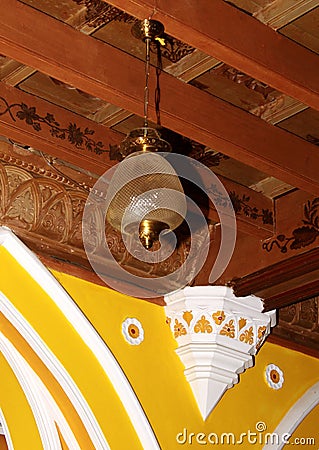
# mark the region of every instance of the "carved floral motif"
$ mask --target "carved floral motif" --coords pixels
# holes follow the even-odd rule
[[[86,15],[86,24],[92,27],[96,27],[104,25],[114,20],[129,22],[133,22],[135,19],[131,16],[117,8],[101,0],[72,0],[79,5],[83,5],[87,8]]]
[[[208,148],[204,145],[196,142],[197,141],[189,140],[192,148],[188,156],[193,158],[200,162],[208,167],[216,167],[220,165],[223,160],[228,160],[229,158],[228,156],[223,154],[219,152],[216,152]]]
[[[194,327],[194,332],[197,333],[211,333],[212,331],[212,326],[211,326],[209,321],[206,319],[204,315],[201,316],[201,317],[196,323]]]
[[[242,342],[250,344],[253,344],[253,340],[254,336],[253,329],[251,326],[249,329],[245,330],[245,332],[241,334],[240,333],[239,340]]]
[[[317,239],[319,235],[319,197],[317,197],[312,200],[308,200],[304,206],[304,218],[302,221],[303,225],[294,229],[291,235],[287,236],[284,234],[280,234],[274,239],[263,243],[262,248],[268,252],[270,252],[277,247],[282,253],[286,253],[288,249],[293,250],[297,250],[308,246],[314,243]]]
[[[175,318],[174,329],[174,337],[176,338],[180,336],[185,335],[187,333],[186,329],[181,322],[180,322],[176,319]]]
[[[0,116],[7,114],[9,114],[13,122],[16,122],[17,118],[33,128],[35,131],[40,132],[43,127],[47,127],[54,138],[61,140],[66,140],[76,148],[76,149],[89,151],[99,155],[106,152],[110,151],[104,148],[104,144],[100,141],[96,141],[91,137],[94,135],[94,131],[86,127],[84,130],[75,123],[71,123],[66,127],[62,127],[53,114],[48,113],[44,116],[39,115],[37,112],[36,107],[27,105],[24,103],[15,103],[9,104],[4,97],[0,97],[0,103],[5,108],[0,112]],[[17,110],[15,114],[13,114],[13,110]]]
[[[203,419],[205,420],[216,405],[226,390],[238,382],[238,374],[242,372],[253,365],[253,357],[270,331],[271,326],[275,326],[275,311],[262,313],[264,306],[262,300],[256,296],[236,297],[230,288],[223,286],[196,286],[194,287],[186,287],[165,296],[166,308],[166,313],[171,319],[171,330],[177,341],[177,347],[176,352],[185,368],[184,374],[192,389]],[[257,333],[262,327],[266,327],[261,340],[257,338]],[[191,310],[193,318],[191,321],[186,322],[188,316],[184,313]],[[177,334],[173,322],[178,325],[179,331]],[[179,334],[184,326],[183,335]]]
[[[144,339],[144,330],[139,320],[135,318],[127,318],[122,324],[122,332],[125,339],[129,344],[134,345],[139,345]]]
[[[213,319],[216,324],[219,325],[225,320],[225,313],[222,311],[218,311],[214,313],[213,312],[212,317]]]
[[[234,338],[235,336],[235,330],[234,321],[232,318],[229,322],[224,325],[220,332],[220,334],[226,336],[230,338]]]
[[[208,191],[214,198],[214,202],[216,205],[227,206],[230,200],[236,214],[237,215],[242,215],[242,214],[251,219],[256,220],[260,219],[263,224],[273,225],[273,212],[268,209],[263,209],[261,210],[255,206],[249,204],[251,198],[244,194],[241,196],[234,191],[229,191],[229,198],[226,198],[218,189],[215,185],[211,185]]]
[[[246,325],[247,321],[245,318],[240,318],[238,322],[239,327],[239,331],[240,330]]]
[[[249,89],[253,90],[261,94],[264,98],[268,98],[270,93],[274,90],[266,84],[259,81],[233,67],[228,66],[225,62],[210,70],[210,72],[226,78],[238,84],[242,84]]]
[[[175,337],[185,336],[186,335],[206,333],[214,333],[233,339],[238,339],[239,341],[250,345],[255,344],[258,349],[261,345],[267,332],[267,327],[251,321],[248,317],[237,317],[226,311],[220,310],[213,312],[209,312],[209,309],[205,309],[205,314],[194,311],[184,310],[181,315],[176,316],[174,324],[172,317],[168,316],[167,315],[166,322],[170,327]]]
[[[277,366],[273,364],[269,364],[266,368],[265,373],[265,378],[268,385],[273,389],[277,390],[282,388],[284,382],[284,378],[282,370]]]
[[[164,44],[161,48],[161,55],[173,63],[176,63],[186,56],[194,52],[195,48],[189,45],[184,43],[181,41],[166,34],[164,34],[163,39]],[[156,52],[156,47],[153,46],[153,51]]]

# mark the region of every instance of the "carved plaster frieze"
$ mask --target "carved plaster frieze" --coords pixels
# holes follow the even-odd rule
[[[38,158],[39,164],[34,163],[35,154],[32,161],[19,155],[14,156],[13,152],[9,153],[0,150],[0,224],[7,226],[22,236],[27,237],[28,243],[33,248],[68,261],[83,264],[88,267],[87,257],[83,248],[82,233],[82,220],[84,208],[90,187],[83,181],[84,177],[79,174],[73,180],[60,172],[55,172],[54,167],[45,164],[43,158]],[[175,271],[177,267],[182,266],[188,254],[190,244],[189,240],[179,241],[177,248],[166,261],[151,265],[140,261],[126,249],[120,233],[113,229],[103,218],[100,211],[93,211],[90,218],[96,225],[91,229],[101,229],[105,227],[106,242],[102,238],[102,234],[91,233],[89,225],[86,230],[89,234],[93,252],[98,259],[105,244],[109,247],[116,261],[130,270],[137,271],[146,276],[162,276]],[[101,259],[101,265],[106,262]]]
[[[203,419],[206,419],[226,391],[238,382],[238,375],[253,365],[253,357],[264,342],[271,329],[275,324],[275,311],[263,313],[263,304],[260,298],[254,296],[242,297],[236,297],[231,288],[220,286],[198,286],[196,287],[187,287],[179,291],[165,296],[167,321],[178,345],[176,351],[185,367],[185,377],[190,384]]]

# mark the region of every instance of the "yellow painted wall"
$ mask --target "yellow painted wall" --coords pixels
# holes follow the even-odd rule
[[[240,383],[226,393],[206,422],[202,420],[190,388],[184,377],[182,364],[175,353],[176,343],[165,321],[164,309],[156,305],[129,297],[65,274],[54,272],[56,278],[76,302],[100,334],[121,365],[141,403],[163,450],[172,450],[180,448],[203,448],[201,444],[195,442],[197,437],[204,442],[209,433],[234,433],[238,440],[242,433],[256,433],[256,422],[263,422],[269,432],[273,431],[287,411],[309,387],[319,380],[319,360],[266,342],[257,356],[255,366],[240,376]],[[79,386],[97,417],[112,450],[142,449],[129,418],[110,383],[102,371],[95,357],[90,352],[47,295],[14,260],[4,249],[0,247],[0,289],[16,306],[45,340],[62,362]],[[132,346],[126,342],[121,331],[122,323],[126,318],[137,318],[142,324],[145,334],[145,340],[138,346]],[[264,379],[265,366],[271,363],[278,365],[284,373],[285,382],[281,390],[276,391],[269,388]],[[319,422],[319,411],[318,407],[297,431],[310,437],[314,432],[319,449],[319,432],[313,424]],[[178,443],[176,437],[182,441],[187,432],[187,441],[193,432],[192,445]],[[239,448],[262,448],[261,442],[251,446],[246,440]],[[35,450],[37,446],[27,447],[19,445],[14,450]],[[36,358],[29,354],[29,363],[36,368]],[[8,398],[0,397],[7,411],[9,411]],[[52,395],[57,393],[48,382]],[[257,433],[257,439],[263,439],[263,433]],[[46,376],[41,372],[42,380]],[[69,419],[73,424],[71,413]],[[83,450],[90,449],[84,446]]]
[[[266,343],[260,351],[256,359],[256,365],[240,376],[240,383],[226,393],[206,422],[202,421],[190,388],[184,377],[182,364],[175,353],[176,343],[168,327],[164,327],[165,317],[163,308],[149,303],[125,296],[105,288],[62,274],[55,273],[56,277],[76,301],[98,330],[117,358],[132,384],[148,416],[163,449],[168,450],[184,447],[176,442],[176,436],[186,428],[189,433],[232,432],[238,436],[249,430],[256,433],[256,423],[261,421],[265,423],[269,432],[273,431],[283,416],[305,391],[319,380],[319,360],[275,345]],[[141,322],[145,331],[145,341],[138,346],[131,346],[124,339],[121,332],[121,323],[128,317],[135,317]],[[265,367],[271,363],[278,365],[284,373],[285,382],[281,390],[272,390],[264,380]],[[201,444],[192,443],[191,448],[203,448]],[[319,449],[319,430],[317,430],[317,441]],[[319,411],[315,415],[319,422]],[[253,448],[263,448],[256,444]]]

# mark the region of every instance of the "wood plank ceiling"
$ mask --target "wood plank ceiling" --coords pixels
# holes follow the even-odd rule
[[[230,194],[238,221],[238,238],[233,258],[219,282],[233,285],[238,294],[254,293],[263,296],[266,308],[280,307],[282,312],[277,334],[315,354],[319,349],[317,334],[319,327],[317,296],[319,292],[319,151],[319,0],[192,0],[186,3],[182,0],[113,0],[108,3],[101,0],[0,0],[0,149],[1,223],[10,226],[51,265],[78,271],[83,276],[90,277],[81,242],[79,203],[83,205],[94,180],[117,161],[116,147],[128,131],[142,124],[144,77],[144,44],[133,38],[130,30],[134,20],[151,16],[164,23],[166,33],[162,49],[163,71],[160,76],[161,97],[160,110],[161,125],[172,132],[174,150],[198,159],[220,176]],[[138,264],[121,250],[120,241],[113,230],[109,230],[118,260],[131,270],[151,276],[164,274],[167,269],[159,265],[154,269]],[[208,261],[194,283],[205,283],[216,251],[213,245]],[[212,242],[219,240],[216,213],[211,208],[206,215],[211,224]],[[45,226],[60,193],[64,194],[63,206],[54,209],[55,219],[60,225]],[[169,265],[186,256],[188,243],[183,242]],[[50,212],[43,195],[48,183],[52,202]],[[150,103],[150,118],[157,122],[153,97]],[[27,214],[26,197],[38,213]],[[151,74],[151,91],[155,90],[155,66]],[[156,66],[156,51],[153,47],[151,63]]]

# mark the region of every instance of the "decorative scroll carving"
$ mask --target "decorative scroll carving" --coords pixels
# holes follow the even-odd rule
[[[283,308],[279,310],[279,322],[278,326],[274,331],[275,334],[281,337],[300,344],[306,345],[311,348],[319,349],[319,297],[314,297]]]
[[[37,113],[36,107],[27,105],[24,103],[15,103],[9,104],[4,97],[0,97],[0,104],[2,103],[3,110],[0,112],[0,116],[8,114],[14,123],[18,119],[30,126],[37,132],[41,131],[43,126],[48,128],[52,136],[60,140],[67,140],[78,149],[96,153],[98,155],[110,151],[104,148],[104,144],[100,141],[94,141],[92,137],[94,135],[94,131],[86,127],[83,131],[76,123],[71,123],[66,127],[62,127],[53,114],[48,112],[45,116],[42,116]],[[16,111],[14,116],[13,111]]]
[[[257,80],[242,72],[226,64],[223,63],[210,70],[211,73],[213,70],[213,73],[224,77],[238,84],[242,84],[249,89],[253,90],[259,93],[266,99],[273,90],[270,86]]]
[[[101,0],[72,0],[79,5],[83,5],[87,8],[86,17],[87,25],[94,27],[105,25],[113,20],[123,21],[128,23],[137,20],[133,17],[117,8]]]
[[[276,247],[283,253],[287,253],[288,249],[295,250],[306,247],[314,243],[317,239],[319,235],[319,197],[315,197],[312,201],[308,200],[306,204],[304,204],[304,218],[302,221],[302,226],[295,228],[290,236],[286,236],[285,234],[280,234],[274,239],[263,243],[262,248],[268,252],[270,252]]]
[[[195,48],[177,39],[165,34],[163,38],[165,45],[161,47],[161,56],[167,58],[171,63],[176,63],[186,56],[194,52]],[[156,46],[152,46],[155,53],[156,51]]]
[[[79,5],[83,5],[87,8],[86,17],[87,26],[96,27],[103,26],[115,20],[116,21],[128,23],[133,23],[138,20],[134,17],[107,3],[101,0],[72,0]],[[187,55],[192,53],[195,49],[179,40],[165,34],[163,37],[165,45],[161,47],[161,55],[173,63],[177,62]],[[152,45],[151,50],[156,53],[157,52],[156,45]]]

